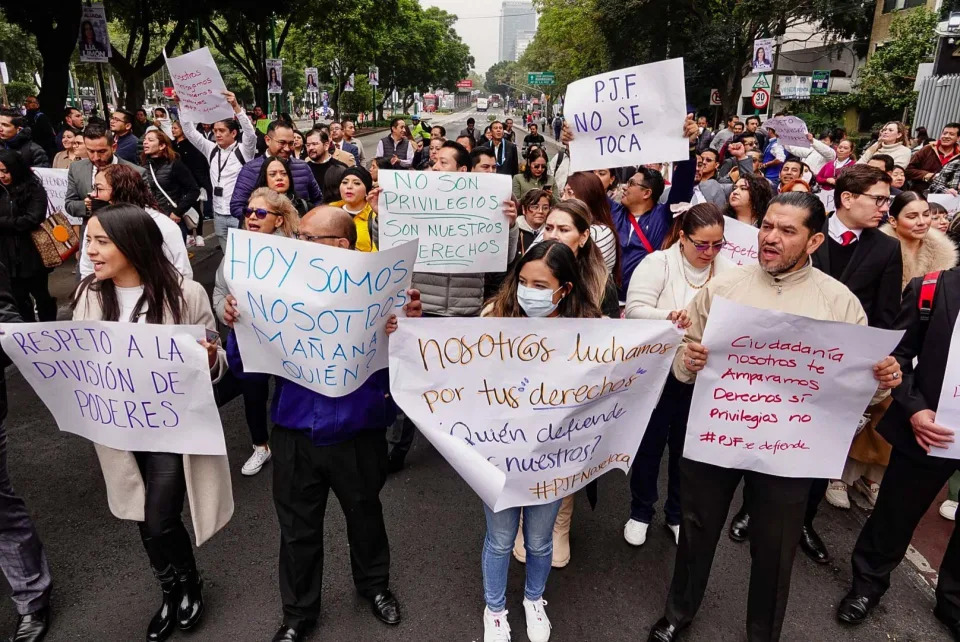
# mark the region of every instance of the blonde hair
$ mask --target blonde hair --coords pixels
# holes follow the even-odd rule
[[[266,202],[269,208],[274,211],[279,213],[283,221],[283,225],[279,227],[277,233],[283,236],[292,237],[298,232],[299,228],[300,217],[294,204],[284,195],[278,193],[267,187],[262,187],[255,190],[250,196],[248,200],[248,205],[255,199],[260,199]]]

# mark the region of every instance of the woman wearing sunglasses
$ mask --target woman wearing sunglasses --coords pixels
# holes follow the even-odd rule
[[[652,253],[640,263],[631,278],[627,292],[625,314],[627,318],[671,320],[682,330],[689,326],[686,309],[688,303],[718,273],[731,268],[732,264],[719,254],[724,242],[724,213],[719,207],[710,202],[692,206],[676,218],[663,250]],[[654,504],[658,501],[657,480],[664,448],[669,443],[667,498],[664,505],[665,523],[677,544],[679,536],[680,513],[679,462],[682,452],[693,387],[682,383],[669,374],[658,404],[651,416],[632,468],[630,517],[624,528],[624,538],[632,546],[641,546],[646,541],[647,531],[655,513]]]
[[[243,229],[252,232],[285,236],[293,239],[299,228],[299,216],[296,208],[287,197],[268,187],[260,187],[253,192],[244,211]],[[267,424],[269,393],[269,386],[258,381],[238,378],[243,397],[245,414],[253,446],[253,452],[240,471],[245,477],[257,474],[272,456],[268,444],[268,428]],[[229,294],[222,261],[217,271],[213,296],[214,312],[221,323],[227,325],[224,316],[225,304]]]

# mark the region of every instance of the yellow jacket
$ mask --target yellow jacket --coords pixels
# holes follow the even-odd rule
[[[353,218],[357,229],[357,238],[356,249],[365,252],[376,252],[377,248],[371,238],[370,231],[370,221],[374,215],[371,207],[368,202],[362,210],[356,214],[349,212]],[[345,201],[339,200],[329,204],[334,207],[345,208]]]

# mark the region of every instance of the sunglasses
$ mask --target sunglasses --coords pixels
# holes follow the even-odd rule
[[[699,243],[691,239],[689,240],[697,252],[703,253],[711,249],[718,251],[722,249],[725,243],[725,239],[722,239],[721,241],[713,243]]]
[[[320,242],[324,240],[335,239],[343,238],[335,235],[324,235],[316,236],[307,234],[299,233],[300,232],[293,234],[297,240],[303,240],[308,242],[315,243]]]
[[[267,215],[281,216],[276,212],[269,210],[261,208],[255,208],[247,207],[243,209],[245,218],[248,218],[253,215],[258,219],[261,220],[265,219]]]

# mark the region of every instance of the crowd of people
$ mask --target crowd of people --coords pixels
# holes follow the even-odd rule
[[[55,321],[58,306],[46,287],[48,274],[29,236],[46,218],[47,194],[29,168],[52,165],[69,170],[64,209],[81,230],[77,286],[71,301],[73,319],[199,325],[226,338],[205,342],[212,386],[232,382],[243,402],[253,452],[239,471],[253,477],[272,461],[273,495],[280,530],[279,579],[283,618],[273,642],[304,641],[319,621],[322,590],[324,511],[331,490],[345,514],[354,584],[381,623],[400,623],[401,606],[390,585],[390,546],[379,495],[389,473],[403,469],[417,429],[391,402],[387,371],[376,372],[354,392],[334,399],[282,378],[247,371],[232,327],[241,313],[219,266],[212,299],[193,278],[189,247],[203,244],[203,220],[211,218],[222,251],[233,228],[361,252],[379,251],[379,170],[498,173],[511,177],[513,198],[503,204],[509,231],[507,270],[501,273],[413,273],[405,317],[621,318],[670,320],[686,333],[633,463],[622,538],[631,546],[644,546],[657,515],[660,461],[669,450],[663,520],[678,551],[664,614],[648,633],[652,642],[676,641],[693,620],[704,595],[716,546],[741,479],[744,498],[727,531],[734,542],[749,540],[752,559],[746,626],[748,640],[779,640],[797,547],[819,564],[832,559],[814,524],[821,501],[849,509],[851,488],[875,507],[853,550],[853,587],[838,605],[837,618],[848,625],[863,622],[882,597],[922,514],[948,480],[952,495],[940,512],[954,520],[960,481],[954,460],[924,456],[953,439],[935,416],[960,295],[955,224],[927,193],[958,194],[960,124],[946,124],[938,139],[911,150],[903,123],[887,123],[860,156],[842,130],[808,137],[810,147],[785,146],[757,117],[731,117],[719,132],[690,116],[675,131],[689,141],[689,158],[678,162],[571,172],[567,145],[574,137],[559,117],[550,123],[558,141],[552,154],[536,122],[491,121],[482,132],[472,116],[456,137],[440,126],[396,117],[375,147],[364,149],[351,119],[299,131],[289,118],[266,119],[260,107],[248,115],[231,92],[224,92],[235,116],[209,125],[171,118],[167,108],[113,112],[108,120],[85,123],[83,113],[69,107],[58,134],[33,101],[24,113],[0,111],[0,321]],[[877,394],[866,409],[839,480],[788,478],[701,463],[682,457],[694,381],[710,357],[701,341],[714,296],[817,319],[907,331],[895,353],[873,366]],[[161,605],[146,627],[148,641],[197,627],[204,611],[203,582],[181,514],[187,494],[198,546],[228,523],[234,509],[227,457],[122,451],[96,445],[112,513],[137,523],[147,558],[160,587]],[[550,502],[495,511],[484,505],[486,532],[479,562],[483,573],[483,642],[510,641],[507,577],[511,556],[526,565],[522,604],[528,640],[546,642],[552,634],[545,601],[550,571],[569,564],[574,495]],[[1,465],[0,478],[7,529],[16,533],[19,564],[0,556],[20,615],[16,641],[37,642],[48,630],[51,580],[42,546]],[[935,615],[960,640],[960,540],[953,538],[941,568]],[[758,230],[758,263],[737,267],[720,255],[731,218]],[[407,321],[390,318],[388,334]]]

